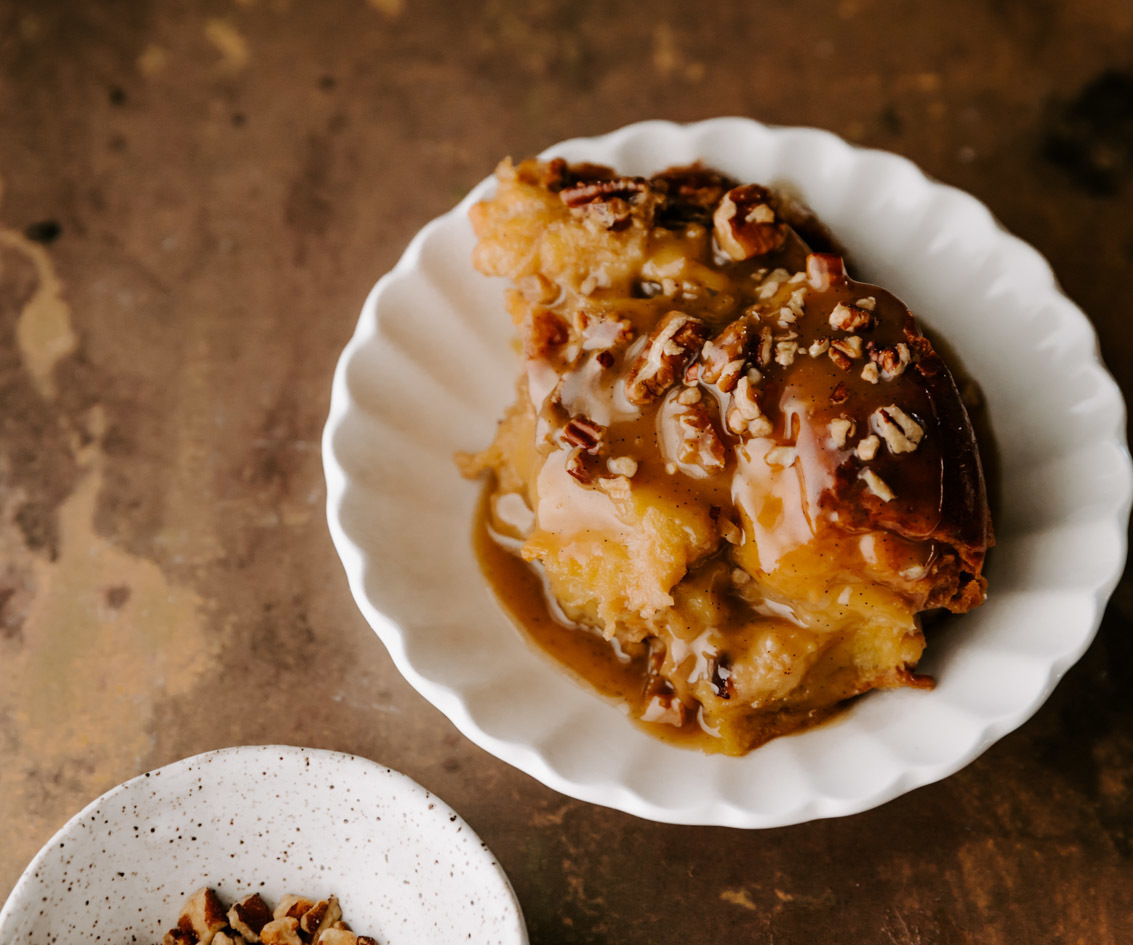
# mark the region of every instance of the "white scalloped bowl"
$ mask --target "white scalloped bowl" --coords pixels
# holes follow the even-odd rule
[[[156,942],[174,925],[186,896],[203,885],[212,886],[225,903],[251,892],[260,892],[272,907],[287,893],[319,897],[338,895],[346,919],[357,932],[373,935],[384,945],[456,945],[473,941],[487,945],[526,945],[528,940],[518,902],[503,870],[487,848],[449,806],[403,774],[363,758],[330,751],[281,746],[247,746],[210,752],[183,760],[132,779],[104,794],[72,818],[32,860],[0,913],[0,945],[23,943]]]
[[[938,678],[936,689],[872,692],[830,725],[776,740],[741,758],[703,755],[662,743],[633,725],[623,711],[577,684],[530,645],[497,606],[477,566],[470,537],[480,484],[462,481],[452,462],[453,451],[486,445],[513,393],[512,325],[503,308],[504,280],[484,278],[469,263],[474,240],[466,211],[494,187],[484,180],[452,211],[426,226],[368,297],[354,336],[339,361],[323,445],[330,529],[357,603],[408,681],[482,748],[565,794],[651,819],[677,823],[769,827],[862,811],[956,771],[1032,715],[1090,643],[1123,565],[1132,483],[1122,396],[1098,358],[1095,334],[1083,313],[1060,292],[1048,265],[1035,250],[1004,231],[980,201],[929,179],[910,162],[892,154],[856,148],[826,132],[723,118],[686,126],[647,121],[598,138],[570,140],[544,154],[606,164],[638,176],[699,159],[741,180],[789,184],[848,246],[862,278],[889,287],[949,343],[984,389],[1000,456],[1002,495],[986,605],[932,634],[922,668]]]

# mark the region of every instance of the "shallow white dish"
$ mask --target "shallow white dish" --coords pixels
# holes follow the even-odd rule
[[[202,885],[213,886],[226,904],[244,893],[259,891],[272,907],[287,893],[339,897],[345,918],[358,933],[374,935],[382,945],[453,945],[470,941],[504,945],[525,945],[527,937],[520,910],[506,875],[479,838],[448,806],[404,775],[365,759],[334,752],[277,746],[231,748],[196,756],[133,779],[100,797],[68,822],[31,862],[0,914],[0,944],[61,942],[156,943],[175,923],[184,898]]]
[[[484,180],[453,211],[427,225],[371,293],[337,370],[323,445],[330,529],[358,604],[409,682],[480,746],[565,794],[660,821],[764,828],[865,810],[958,770],[1032,715],[1091,641],[1124,562],[1132,476],[1124,437],[1125,407],[1117,387],[1098,360],[1095,334],[1083,313],[1060,292],[1048,265],[1035,250],[1005,232],[977,199],[930,180],[910,162],[892,154],[855,148],[829,133],[725,118],[685,126],[648,121],[593,139],[575,139],[547,149],[544,155],[609,164],[626,174],[644,174],[699,159],[743,181],[787,184],[815,210],[852,253],[858,277],[890,288],[951,344],[966,369],[982,383],[998,445],[1003,486],[987,604],[932,634],[922,668],[939,679],[936,690],[872,693],[832,724],[772,742],[741,759],[697,754],[657,741],[634,726],[620,710],[575,683],[526,642],[499,609],[483,581],[471,548],[471,525],[480,486],[459,478],[451,454],[487,444],[513,391],[512,325],[502,306],[504,282],[479,276],[469,263],[474,240],[466,211],[494,187]]]

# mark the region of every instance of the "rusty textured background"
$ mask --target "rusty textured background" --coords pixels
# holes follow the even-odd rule
[[[866,0],[720,3],[385,0],[0,1],[0,668],[0,894],[55,829],[92,797],[139,772],[213,747],[277,741],[352,751],[400,768],[454,804],[501,858],[525,907],[533,942],[982,943],[1133,941],[1133,636],[1133,585],[1122,583],[1095,644],[1036,718],[958,775],[864,815],[762,833],[663,826],[565,799],[476,749],[403,682],[354,607],[326,532],[318,442],[334,364],[366,292],[422,224],[450,206],[500,158],[650,116],[689,120],[725,113],[828,128],[856,142],[894,150],[986,201],[1008,227],[1041,249],[1098,328],[1104,354],[1126,392],[1133,381],[1128,285],[1133,259],[1133,9],[1127,0]]]

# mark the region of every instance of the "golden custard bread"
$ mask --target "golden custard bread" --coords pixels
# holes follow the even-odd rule
[[[600,688],[624,698],[634,718],[661,734],[734,755],[823,718],[845,700],[875,688],[932,685],[914,671],[925,644],[918,615],[929,609],[965,612],[984,600],[983,562],[993,534],[974,431],[952,375],[905,305],[888,291],[851,279],[829,235],[806,209],[764,186],[739,183],[701,165],[673,168],[650,178],[619,176],[611,168],[552,160],[500,165],[496,195],[472,208],[477,270],[512,280],[506,303],[523,348],[516,397],[487,450],[459,458],[467,476],[490,473],[482,524],[482,561],[503,603],[549,650],[561,656],[581,646],[590,656],[564,660]],[[537,608],[519,599],[534,587],[543,593]],[[486,566],[511,553],[515,567]]]

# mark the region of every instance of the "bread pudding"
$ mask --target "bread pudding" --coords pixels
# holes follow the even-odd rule
[[[710,750],[740,755],[774,737],[817,723],[850,699],[872,689],[933,685],[915,670],[925,646],[920,615],[937,609],[965,613],[985,599],[984,557],[993,540],[984,477],[972,425],[950,370],[904,304],[883,288],[853,280],[832,237],[807,209],[775,189],[738,182],[702,165],[672,168],[649,178],[619,175],[609,167],[531,160],[498,167],[496,194],[471,209],[477,270],[511,280],[506,306],[518,332],[522,355],[515,399],[486,450],[459,458],[464,474],[488,479],[477,542],[483,566],[503,604],[540,644],[600,689],[623,699],[633,717],[654,732]]]

